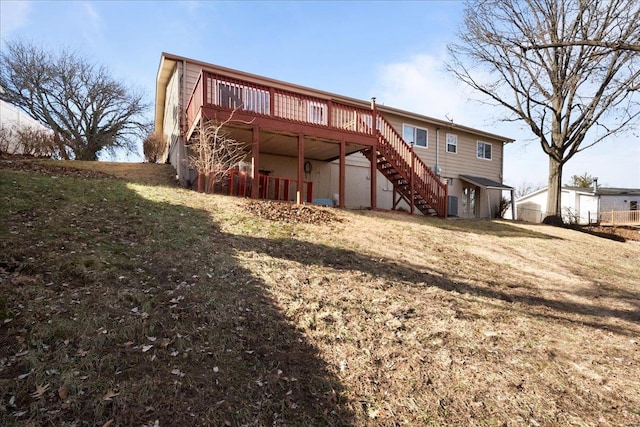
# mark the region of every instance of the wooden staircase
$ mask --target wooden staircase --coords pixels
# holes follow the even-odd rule
[[[415,207],[425,215],[447,217],[447,202],[448,188],[413,151],[413,147],[404,141],[387,120],[381,114],[376,114],[376,127],[377,147],[363,150],[363,154],[371,161],[375,161],[378,170],[393,184],[396,191],[411,207],[412,214]]]

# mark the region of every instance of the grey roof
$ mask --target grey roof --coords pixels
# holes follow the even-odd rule
[[[603,187],[598,187],[597,193],[601,195],[640,195],[640,189],[626,188]]]
[[[496,181],[491,180],[483,177],[478,177],[466,175],[459,175],[460,178],[466,181],[479,186],[488,188],[492,189],[513,190],[513,187],[508,186]]]

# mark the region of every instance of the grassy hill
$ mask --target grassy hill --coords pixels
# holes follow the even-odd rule
[[[640,423],[640,243],[617,242],[570,230],[505,222],[442,220],[393,213],[305,208],[196,193],[175,187],[167,166],[66,163],[31,163],[19,166],[0,163],[0,425],[249,425],[474,425],[483,426],[636,425]]]

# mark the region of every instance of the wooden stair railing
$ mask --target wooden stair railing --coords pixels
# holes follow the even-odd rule
[[[372,148],[362,151],[370,161],[375,161],[377,168],[394,186],[396,190],[411,206],[416,208],[426,215],[436,215],[440,217],[447,217],[447,204],[448,188],[413,151],[413,147],[404,141],[391,125],[382,115],[378,114],[376,120],[377,151],[374,153]]]

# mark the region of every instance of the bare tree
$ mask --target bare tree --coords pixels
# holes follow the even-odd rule
[[[164,140],[161,135],[155,133],[151,133],[143,140],[143,153],[146,161],[150,163],[157,163],[160,158],[160,155],[164,152],[165,144]]]
[[[467,4],[459,42],[448,46],[452,61],[449,68],[458,78],[508,111],[506,121],[524,121],[538,139],[542,148],[549,158],[549,187],[547,209],[548,222],[561,222],[560,200],[563,166],[576,154],[615,134],[631,128],[635,124],[640,112],[634,93],[640,88],[640,58],[637,48],[640,44],[640,3],[635,0],[475,0]]]
[[[194,138],[194,142],[186,146],[193,152],[190,156],[190,165],[198,171],[199,176],[203,176],[207,178],[205,182],[204,192],[210,192],[214,184],[220,182],[224,177],[228,175],[229,171],[237,167],[240,162],[246,158],[248,150],[248,144],[231,138],[228,130],[225,126],[233,121],[233,111],[229,118],[224,121],[220,122],[213,120],[202,124],[198,135]]]
[[[544,187],[545,186],[535,184],[528,182],[524,181],[519,184],[516,188],[515,195],[516,199],[532,193]]]
[[[94,64],[76,54],[65,51],[54,53],[25,42],[15,41],[6,43],[0,55],[0,85],[5,89],[0,98],[17,106],[52,129],[57,140],[64,141],[64,150],[60,152],[61,157],[82,160],[96,160],[103,149],[113,153],[117,148],[133,152],[137,144],[150,125],[142,122],[142,115],[148,107],[143,101],[142,95],[130,90],[121,81],[114,79],[106,68]]]

